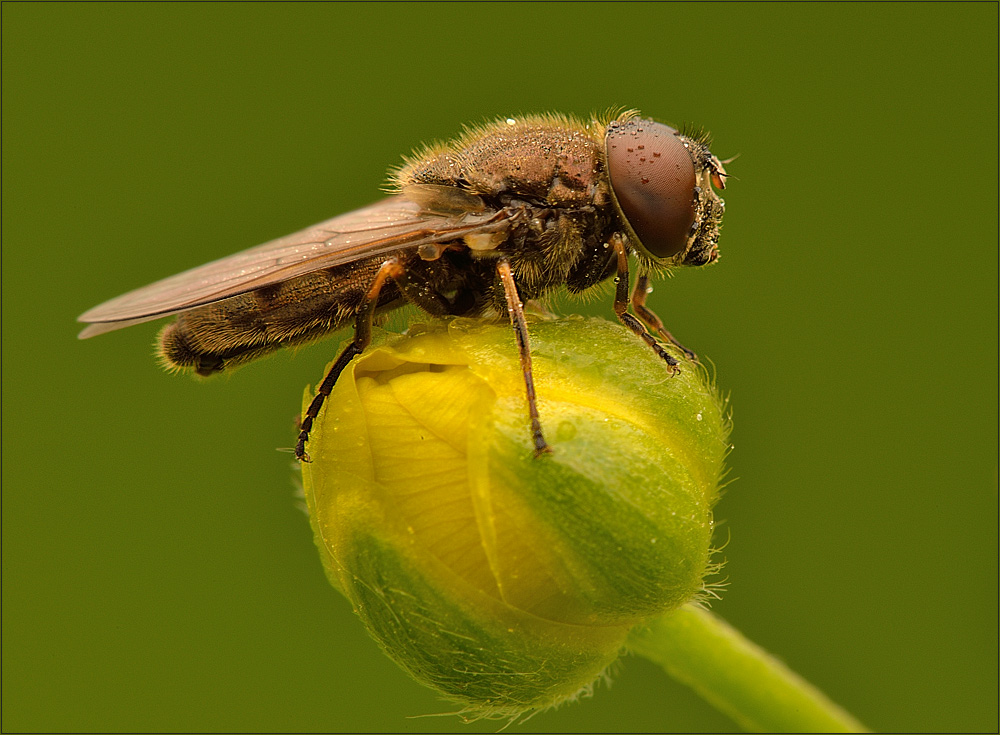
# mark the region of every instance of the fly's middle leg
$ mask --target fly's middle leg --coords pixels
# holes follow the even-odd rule
[[[629,283],[629,274],[627,252],[621,237],[612,237],[612,244],[615,250],[617,257],[616,292],[614,304],[614,311],[619,320],[652,348],[657,355],[667,363],[673,373],[679,372],[679,361],[669,353],[665,349],[646,328],[641,321],[627,311],[630,302]],[[644,309],[647,313],[652,314],[648,309]]]
[[[523,304],[518,293],[509,262],[504,258],[498,262],[497,271],[502,283],[512,326],[517,340],[529,411],[534,452],[536,457],[552,452],[543,435],[538,410],[532,371],[532,367],[527,325],[523,309]]]

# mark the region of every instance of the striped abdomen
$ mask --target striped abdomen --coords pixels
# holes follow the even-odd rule
[[[193,370],[202,375],[210,375],[256,359],[284,347],[299,345],[319,339],[350,323],[384,258],[377,258],[319,271],[184,312],[162,330],[159,336],[159,355],[166,368],[174,370]],[[387,283],[379,298],[380,309],[399,301],[399,293],[392,283]]]

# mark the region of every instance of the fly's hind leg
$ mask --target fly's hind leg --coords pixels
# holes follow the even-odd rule
[[[322,381],[300,424],[300,431],[295,448],[295,456],[300,461],[309,462],[310,458],[304,449],[313,425],[325,401],[332,391],[340,375],[354,357],[362,353],[371,341],[373,318],[381,291],[387,279],[402,280],[405,270],[396,258],[391,258],[383,263],[362,301],[356,314],[354,330],[354,339],[343,349]]]
[[[314,422],[326,399],[330,394],[340,375],[354,357],[362,353],[370,342],[374,315],[381,291],[387,279],[392,278],[406,299],[432,315],[442,316],[453,312],[456,306],[436,292],[417,277],[412,276],[397,258],[391,258],[382,264],[358,309],[355,321],[354,338],[339,355],[318,388],[316,394],[301,421],[299,437],[295,449],[295,456],[301,461],[310,462],[305,446]]]
[[[645,304],[649,288],[649,279],[647,275],[640,275],[632,292],[631,303],[637,315],[649,329],[657,333],[660,337],[665,339],[684,352],[688,359],[694,362],[698,361],[697,355],[682,344],[665,328],[661,319],[651,310]]]
[[[620,237],[615,237],[611,240],[617,256],[616,294],[614,304],[614,311],[619,320],[652,348],[657,355],[667,363],[673,373],[679,372],[679,361],[669,353],[665,349],[646,328],[641,321],[627,311],[630,302],[629,285],[629,275],[627,253],[623,242]],[[656,318],[650,311],[640,304],[642,310]],[[645,285],[643,285],[643,301],[645,297]]]

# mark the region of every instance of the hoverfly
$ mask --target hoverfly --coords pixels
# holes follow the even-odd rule
[[[523,300],[539,298],[560,286],[577,293],[616,275],[615,315],[676,371],[679,363],[656,338],[668,340],[696,360],[665,328],[660,319],[645,306],[649,275],[675,266],[706,266],[718,258],[717,242],[724,204],[712,188],[724,189],[727,173],[709,149],[706,134],[680,131],[629,112],[587,122],[555,114],[503,119],[467,130],[454,141],[427,146],[409,158],[391,176],[391,196],[369,206],[135,290],[85,312],[78,320],[91,324],[80,333],[80,339],[170,315],[178,316],[159,333],[159,354],[166,367],[210,376],[285,347],[317,340],[353,322],[355,334],[329,370],[302,420],[295,454],[305,462],[309,430],[342,371],[370,342],[373,316],[408,302],[433,315],[501,315],[507,311],[518,343],[536,456],[549,451],[538,416]],[[637,258],[639,275],[630,295],[628,254]]]

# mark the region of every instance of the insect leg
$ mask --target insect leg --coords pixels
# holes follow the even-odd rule
[[[353,340],[343,350],[337,358],[320,385],[301,422],[299,435],[294,454],[299,461],[309,462],[310,458],[305,449],[312,426],[325,400],[330,394],[340,375],[353,358],[364,350],[371,341],[372,324],[375,310],[381,290],[388,278],[400,278],[405,270],[396,258],[391,258],[382,264],[361,303],[356,314]]]
[[[629,275],[627,253],[623,242],[620,237],[615,237],[611,240],[617,256],[616,294],[614,305],[615,314],[621,322],[649,345],[670,367],[674,373],[678,372],[679,361],[667,352],[635,316],[628,313],[629,298]]]
[[[511,322],[517,340],[525,386],[531,423],[531,429],[536,457],[552,451],[543,437],[536,401],[536,394],[533,380],[531,358],[527,327],[522,304],[513,277],[509,262],[504,258],[499,261],[497,268],[504,290]]]
[[[428,265],[422,261],[417,261],[416,267],[409,265],[399,273],[392,276],[395,282],[406,301],[414,305],[433,316],[458,315],[468,313],[469,309],[461,303],[462,299],[458,294],[465,294],[462,290],[458,290],[454,300],[445,297],[437,289],[434,272],[429,273],[422,271],[420,265]]]
[[[684,352],[690,361],[697,362],[697,355],[683,345],[665,328],[661,319],[651,310],[645,304],[649,288],[649,279],[647,275],[640,275],[632,292],[631,301],[633,309],[646,326]]]

